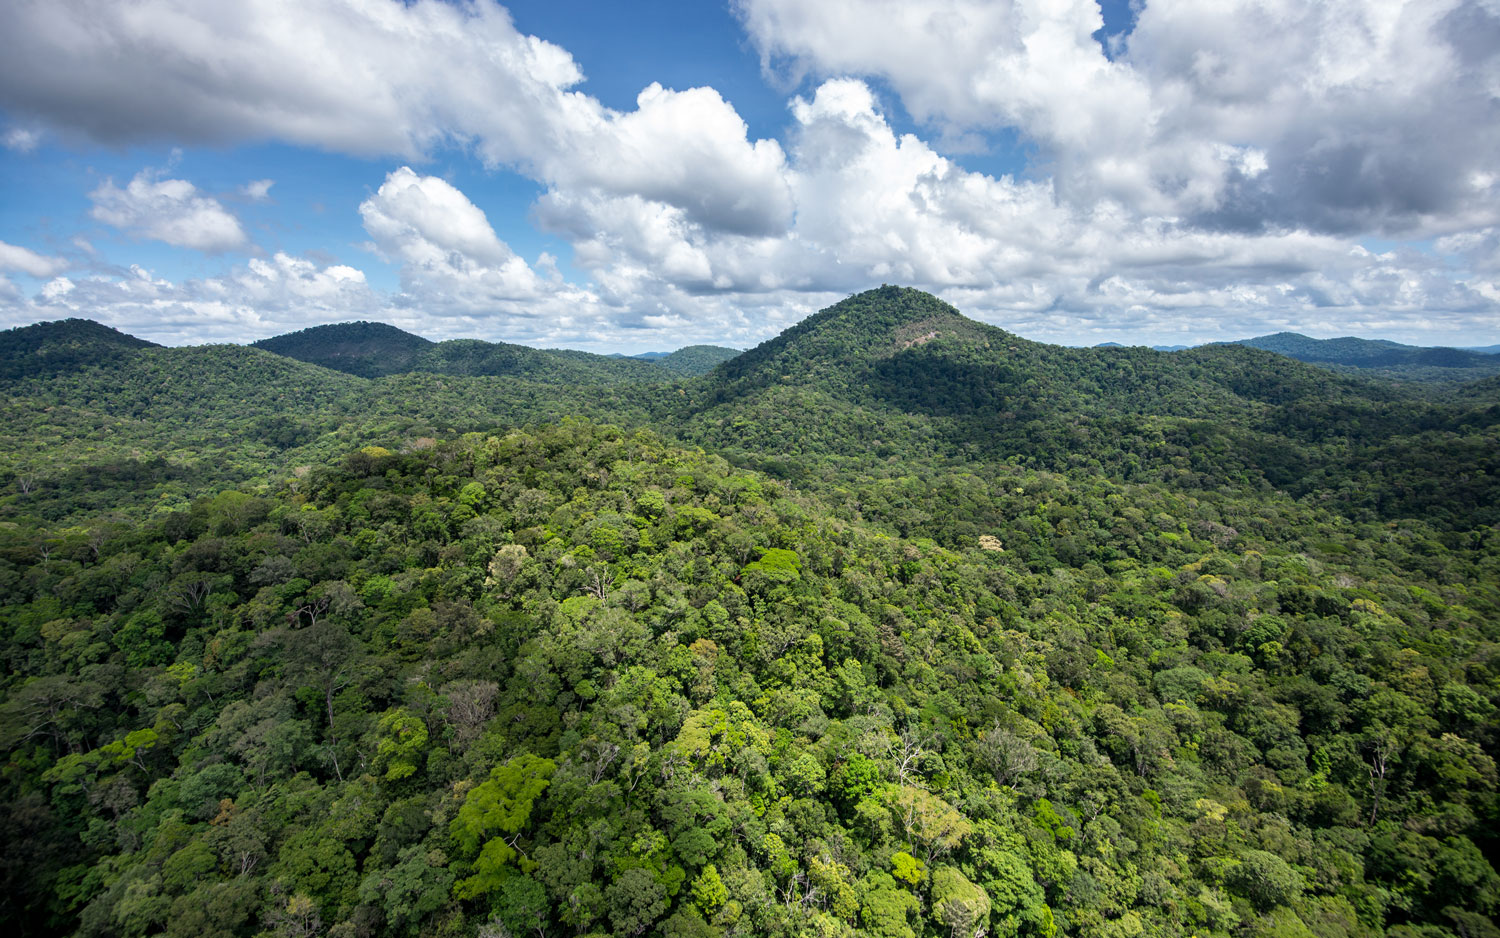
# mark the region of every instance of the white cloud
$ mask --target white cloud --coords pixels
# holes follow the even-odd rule
[[[437,0],[253,0],[219,5],[180,0],[50,2],[19,0],[0,5],[0,104],[68,131],[112,144],[157,139],[216,144],[275,139],[365,156],[391,154],[414,160],[443,143],[469,144],[489,164],[515,167],[547,183],[646,197],[684,210],[698,223],[740,232],[773,230],[789,220],[790,203],[779,173],[782,155],[776,141],[749,141],[739,115],[711,88],[672,91],[653,85],[641,93],[635,112],[619,113],[572,89],[584,75],[565,49],[517,32],[506,9],[488,0],[460,3]]]
[[[92,217],[124,230],[173,245],[213,253],[245,247],[248,239],[237,218],[226,210],[217,200],[200,194],[194,185],[186,180],[158,178],[155,172],[143,169],[121,190],[109,179],[89,195],[95,206],[91,212]]]
[[[1050,180],[1020,181],[968,172],[913,135],[896,135],[865,83],[840,78],[823,83],[811,98],[795,100],[786,179],[794,201],[795,222],[785,235],[756,237],[716,231],[694,222],[685,212],[640,198],[554,190],[541,198],[535,215],[545,228],[574,240],[577,263],[591,272],[606,301],[621,306],[650,304],[691,324],[686,330],[708,331],[727,307],[795,310],[794,297],[822,302],[880,282],[912,283],[939,293],[970,314],[1038,338],[1070,342],[1093,335],[1110,339],[1141,330],[1201,340],[1268,331],[1251,325],[1294,317],[1347,317],[1416,339],[1427,329],[1459,328],[1495,306],[1482,283],[1454,282],[1443,257],[1413,252],[1377,257],[1334,235],[1295,230],[1250,232],[1195,227],[1170,217],[1146,216],[1118,201],[1103,199],[1080,205],[1059,196]],[[785,320],[767,320],[756,339],[772,335]],[[1257,153],[1243,148],[1233,159],[1253,167]],[[648,320],[638,315],[619,319],[639,327]]]
[[[1199,225],[1245,229],[1288,227],[1422,235],[1500,220],[1500,197],[1476,198],[1466,182],[1500,167],[1500,126],[1492,115],[1500,87],[1500,10],[1482,0],[1335,0],[1327,3],[1155,0],[1144,5],[1119,59],[1111,62],[1092,34],[1104,25],[1093,0],[823,0],[737,0],[735,7],[766,63],[826,75],[875,76],[887,80],[916,119],[949,134],[1015,128],[1042,149],[1061,197],[1083,204],[1110,198],[1144,213],[1190,217]]]
[[[538,299],[552,284],[542,280],[498,238],[484,214],[463,193],[441,178],[418,175],[407,166],[390,173],[381,188],[359,207],[364,225],[380,252],[401,264],[403,288],[429,305],[434,312],[473,311],[498,303]]]
[[[27,248],[0,241],[0,271],[15,271],[40,279],[51,277],[65,269],[68,265],[66,261],[60,258],[41,255]]]
[[[122,274],[53,278],[32,297],[0,295],[0,320],[8,326],[69,317],[89,318],[162,343],[242,342],[315,324],[386,315],[387,299],[369,288],[361,271],[342,265],[321,266],[303,258],[278,253],[267,259],[257,258],[218,277],[174,282],[137,266]]]
[[[255,201],[265,201],[269,196],[269,192],[275,181],[271,179],[261,179],[249,182],[241,190],[245,196]]]
[[[20,153],[30,153],[38,146],[41,140],[41,133],[33,129],[18,127],[11,127],[5,131],[0,140],[6,148]]]

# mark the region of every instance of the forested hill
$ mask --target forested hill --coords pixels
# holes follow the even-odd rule
[[[82,368],[103,365],[119,360],[130,352],[141,348],[158,347],[154,343],[132,336],[90,320],[68,319],[20,327],[0,332],[0,382],[65,373]]]
[[[435,343],[387,324],[370,322],[355,322],[318,326],[257,341],[251,345],[280,355],[368,378],[411,371],[424,353]]]
[[[880,471],[879,463],[938,460],[951,465],[1002,460],[1059,471],[1090,470],[1125,479],[1168,481],[1199,488],[1259,486],[1334,499],[1347,511],[1390,517],[1419,516],[1462,525],[1500,521],[1500,400],[1487,391],[1445,397],[1411,385],[1335,374],[1267,351],[1222,344],[1167,354],[1144,348],[1069,348],[1035,343],[966,318],[933,296],[911,289],[883,287],[845,299],[720,367],[696,393],[702,400],[682,416],[684,437],[774,474],[794,478]]]
[[[700,376],[706,374],[719,365],[736,357],[741,354],[739,350],[725,347],[709,345],[696,345],[685,347],[669,354],[652,360],[656,365],[676,374],[684,376]]]
[[[1444,382],[1454,384],[1500,374],[1500,357],[1475,349],[1411,346],[1385,340],[1372,340],[1350,337],[1321,340],[1294,333],[1280,333],[1236,342],[1349,373],[1363,372],[1398,378]]]
[[[998,462],[1196,488],[1276,489],[1329,502],[1355,518],[1416,518],[1460,529],[1500,521],[1500,393],[1491,379],[1444,392],[1412,384],[1336,375],[1270,352],[1229,344],[1166,354],[1143,348],[1073,349],[1034,343],[972,320],[920,290],[885,287],[850,297],[697,379],[642,361],[473,341],[431,343],[383,326],[330,327],[300,332],[303,351],[344,350],[346,368],[392,361],[379,343],[393,338],[415,349],[418,370],[366,380],[253,348],[158,349],[88,322],[61,332],[116,337],[115,344],[15,342],[15,336],[44,336],[50,325],[9,332],[16,367],[1,405],[7,444],[0,453],[0,503],[63,521],[78,479],[88,479],[97,500],[119,499],[119,508],[173,504],[223,482],[256,479],[369,443],[401,447],[413,440],[579,415],[653,429],[783,478],[828,485],[913,471],[984,470]]]
[[[255,346],[284,356],[369,378],[415,373],[427,373],[473,377],[513,377],[557,382],[664,381],[672,376],[644,361],[568,350],[539,350],[524,346],[473,339],[452,340],[436,343],[385,324],[361,322],[320,326],[255,342]]]

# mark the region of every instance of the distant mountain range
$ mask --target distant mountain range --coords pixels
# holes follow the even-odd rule
[[[1462,383],[1500,374],[1500,345],[1466,348],[1412,346],[1387,340],[1375,340],[1352,337],[1316,339],[1290,331],[1219,344],[1244,345],[1276,353],[1321,367],[1352,374],[1365,373],[1406,380],[1416,380],[1451,384]],[[1152,346],[1156,351],[1173,352],[1185,350],[1190,346],[1175,345],[1171,346]],[[1102,348],[1122,348],[1121,343],[1107,342],[1096,346]]]
[[[1211,487],[1227,479],[1257,479],[1295,494],[1338,489],[1352,466],[1377,466],[1393,480],[1420,462],[1430,445],[1417,435],[1437,426],[1455,434],[1493,425],[1497,372],[1492,369],[1459,389],[1450,386],[1493,359],[1454,349],[1408,369],[1308,363],[1245,343],[1222,343],[1165,354],[1145,347],[1074,348],[1035,342],[966,317],[933,295],[886,286],[849,297],[746,352],[692,346],[653,361],[469,340],[437,343],[373,322],[322,326],[245,345],[160,348],[87,321],[46,323],[0,333],[0,372],[24,444],[36,450],[26,466],[87,465],[97,447],[190,452],[227,481],[270,456],[289,461],[345,450],[358,439],[387,439],[399,425],[403,439],[437,438],[498,425],[524,425],[579,414],[624,425],[649,424],[678,440],[783,478],[888,471],[888,460],[1007,460],[1038,469],[1082,469],[1127,478],[1175,478],[1184,473]],[[1494,518],[1492,447],[1484,441],[1452,454],[1443,489],[1402,484],[1360,510]],[[50,443],[54,424],[79,427],[75,449],[66,454]],[[700,375],[686,378],[669,370],[673,363]],[[1300,350],[1283,336],[1279,348]],[[1405,381],[1372,380],[1393,373]]]
[[[368,378],[421,372],[452,375],[574,379],[578,378],[659,379],[662,368],[674,374],[692,376],[704,374],[723,361],[738,354],[738,350],[708,346],[692,346],[670,353],[647,353],[639,356],[603,355],[571,350],[539,350],[524,346],[465,338],[437,343],[383,323],[355,322],[318,326],[254,342],[251,346],[309,363]]]

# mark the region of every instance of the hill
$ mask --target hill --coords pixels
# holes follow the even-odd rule
[[[252,346],[287,357],[366,378],[374,378],[413,373],[424,373],[476,377],[512,377],[538,380],[599,382],[671,380],[643,361],[568,350],[539,350],[524,346],[473,339],[452,340],[436,343],[383,323],[357,322],[319,326],[258,341]]]
[[[1500,409],[1483,407],[1475,398],[1435,400],[1415,386],[1335,375],[1286,357],[1246,346],[1221,344],[1165,354],[1144,348],[1068,348],[1031,342],[962,316],[957,310],[920,291],[885,286],[838,303],[716,369],[682,417],[685,438],[777,475],[831,479],[852,472],[880,474],[880,463],[1006,461],[1058,471],[1089,470],[1127,479],[1156,480],[1200,488],[1254,483],[1297,493],[1335,492],[1346,510],[1441,517],[1458,524],[1500,520],[1499,452],[1486,451],[1496,440]],[[1426,484],[1428,452],[1444,454],[1446,488]],[[1381,476],[1364,489],[1344,482],[1354,474]]]
[[[1295,333],[1280,333],[1235,342],[1348,373],[1363,372],[1401,379],[1455,384],[1500,374],[1500,358],[1479,349],[1470,350],[1442,347],[1417,347],[1385,340],[1373,340],[1351,337],[1316,339]]]
[[[318,326],[253,342],[252,346],[274,353],[335,370],[370,378],[410,371],[421,356],[435,344],[430,341],[387,324],[362,321]]]
[[[122,359],[135,350],[160,346],[93,321],[84,319],[67,319],[11,329],[0,333],[0,381],[14,381],[22,378],[66,373],[81,368]]]
[[[682,348],[674,352],[652,359],[654,363],[672,373],[687,377],[693,377],[705,375],[721,364],[732,359],[740,354],[740,350],[710,345],[696,345]]]
[[[271,468],[313,463],[350,446],[376,444],[399,447],[503,424],[524,425],[578,415],[657,431],[818,490],[853,480],[881,479],[920,467],[923,473],[985,472],[999,463],[1198,489],[1232,486],[1323,499],[1360,518],[1419,518],[1464,529],[1500,520],[1500,397],[1484,382],[1444,397],[1416,385],[1340,376],[1254,347],[1219,345],[1168,354],[1144,348],[1073,349],[1035,343],[970,319],[925,292],[887,286],[851,297],[698,378],[678,378],[652,362],[474,341],[429,344],[411,372],[372,379],[353,377],[262,351],[134,349],[119,367],[90,366],[16,383],[6,401],[7,444],[0,458],[0,480],[14,501],[62,521],[68,500],[19,499],[21,487],[65,493],[75,473],[132,477],[141,453],[157,454],[203,485],[264,477]],[[155,367],[182,362],[183,380],[165,382]],[[195,493],[178,482],[152,495]],[[108,486],[123,509],[128,486]]]

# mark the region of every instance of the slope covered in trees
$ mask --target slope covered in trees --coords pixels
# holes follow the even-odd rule
[[[691,377],[707,374],[719,365],[736,357],[741,354],[739,350],[714,345],[695,345],[685,347],[654,360],[655,364],[677,375]]]
[[[1482,349],[1465,349],[1411,346],[1386,340],[1372,340],[1350,337],[1321,340],[1294,333],[1278,333],[1237,342],[1348,373],[1374,373],[1382,376],[1411,380],[1458,383],[1500,374],[1500,359]]]
[[[1363,525],[1287,499],[1125,484],[1010,467],[934,496],[954,517],[930,518],[920,479],[897,479],[828,501],[641,434],[572,421],[535,431],[477,435],[400,454],[368,447],[260,496],[225,492],[140,524],[104,522],[64,533],[0,530],[5,641],[4,914],[25,935],[589,934],[1062,935],[1476,935],[1500,907],[1496,852],[1497,557],[1491,534],[1447,536],[1416,523]],[[977,536],[956,526],[986,516]]]
[[[476,377],[510,377],[559,382],[577,381],[670,380],[664,373],[639,360],[568,350],[539,350],[524,346],[465,338],[436,343],[385,324],[359,322],[319,326],[259,341],[252,345],[287,357],[368,378],[418,373]],[[704,372],[678,367],[667,369],[680,374]],[[692,361],[696,355],[690,353],[686,360]]]
[[[1450,391],[1338,376],[1258,349],[1063,349],[1017,339],[919,292],[889,287],[854,296],[701,377],[674,378],[656,365],[474,342],[430,346],[444,367],[368,378],[245,347],[154,349],[77,324],[11,332],[0,421],[0,737],[8,757],[0,781],[0,922],[19,935],[888,935],[1468,938],[1490,935],[1499,906],[1496,702],[1500,702],[1500,546],[1494,541],[1500,389],[1493,378]]]
[[[157,346],[152,343],[89,320],[69,319],[16,328],[0,332],[0,382],[66,373],[84,367],[95,367],[121,360],[134,350]]]
[[[431,341],[383,323],[356,322],[317,326],[251,343],[254,347],[306,362],[368,378],[412,371],[422,355],[435,344]]]

